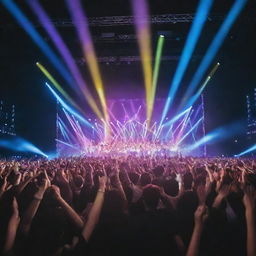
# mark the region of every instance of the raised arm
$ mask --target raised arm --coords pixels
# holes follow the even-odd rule
[[[124,205],[124,210],[126,211],[128,207],[128,203],[123,187],[119,177],[120,170],[118,166],[116,168],[116,176],[115,174],[116,180],[116,184],[115,184],[122,199],[123,199]]]
[[[223,186],[219,189],[218,194],[215,199],[213,205],[214,208],[219,208],[219,207],[224,199],[226,198],[230,191],[230,186],[228,185],[221,185]]]
[[[8,186],[7,177],[6,175],[3,180],[3,183],[0,189],[0,198],[1,198],[3,194],[4,194],[7,189]]]
[[[87,168],[85,183],[88,185],[92,186],[94,185],[93,178],[94,169],[92,165],[90,164],[89,163],[89,168]]]
[[[60,193],[60,189],[57,186],[53,185],[51,187],[52,191],[53,189],[54,195],[55,197],[60,206],[61,206],[71,221],[78,229],[82,229],[84,223],[82,219],[77,213],[62,197]]]
[[[214,178],[212,173],[208,165],[206,163],[205,165],[205,169],[207,173],[211,183],[214,181]]]
[[[85,225],[82,231],[82,235],[85,240],[88,241],[95,227],[98,222],[102,208],[103,205],[105,192],[107,179],[106,176],[102,176],[104,177],[99,177],[99,187],[95,200],[91,209],[88,216],[88,220]]]
[[[45,177],[42,184],[37,191],[34,196],[33,199],[28,207],[25,212],[21,220],[20,226],[20,230],[22,234],[26,235],[29,233],[33,219],[36,214],[40,204],[45,192],[50,185],[50,181],[45,171]]]
[[[255,224],[255,203],[256,195],[255,188],[252,186],[248,186],[244,188],[244,193],[243,202],[245,206],[245,211],[247,230],[247,256],[255,256],[256,254],[256,243]]]
[[[24,181],[20,182],[21,183],[17,186],[16,191],[16,195],[22,194],[21,193],[32,180],[34,177],[27,177]]]
[[[12,204],[12,215],[10,219],[8,224],[6,238],[3,250],[3,255],[9,255],[11,252],[14,246],[17,230],[20,220],[18,206],[16,198],[14,197]]]
[[[206,220],[208,217],[208,210],[206,206],[204,205],[199,205],[195,213],[194,219],[195,221],[194,229],[192,235],[189,245],[188,250],[186,256],[194,256],[198,255],[199,248],[200,244],[201,235],[203,230],[204,224]]]

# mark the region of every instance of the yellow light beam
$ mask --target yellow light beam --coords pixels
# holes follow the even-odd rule
[[[107,105],[105,95],[103,83],[101,76],[99,67],[93,43],[89,29],[87,18],[85,14],[80,0],[74,0],[70,1],[66,1],[69,10],[75,25],[77,33],[79,37],[82,47],[83,53],[87,62],[92,79],[101,104],[105,119],[108,124],[109,118],[107,109]]]
[[[148,19],[148,13],[149,15],[147,0],[132,0],[132,7],[134,16],[134,20],[136,31],[136,36],[137,34],[139,48],[142,64],[143,73],[145,89],[146,99],[146,106],[147,120],[149,121],[150,112],[149,105],[150,107],[150,102],[152,90],[152,57],[151,40],[150,25]]]
[[[51,82],[55,87],[63,96],[66,100],[67,100],[77,109],[82,113],[85,114],[84,112],[72,99],[62,88],[60,85],[49,72],[43,65],[38,62],[36,64],[37,66],[42,72]],[[101,113],[100,114],[101,116]]]
[[[144,77],[144,81],[146,93],[147,116],[148,122],[149,120],[150,112],[149,105],[150,107],[150,102],[152,90],[152,64],[151,47],[151,43],[149,31],[150,30],[146,29],[139,33],[138,37],[140,50],[140,56],[141,54],[143,73]]]

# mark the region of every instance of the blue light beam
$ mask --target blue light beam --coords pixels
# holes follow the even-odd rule
[[[224,140],[233,136],[241,133],[243,129],[243,127],[242,122],[236,121],[238,122],[235,122],[226,126],[220,127],[216,129],[209,133],[199,140],[190,146],[188,146],[185,150],[189,152],[194,150],[200,146],[211,143],[216,142],[222,140]]]
[[[0,147],[6,148],[14,151],[23,152],[29,152],[37,154],[45,157],[47,158],[49,157],[38,148],[30,142],[29,142],[22,138],[14,138],[16,139],[8,140],[0,140]]]
[[[234,156],[236,157],[240,157],[247,154],[252,152],[256,150],[256,144],[254,145],[242,152]]]
[[[213,2],[212,0],[201,0],[198,6],[196,14],[194,21],[190,30],[183,50],[182,55],[177,68],[175,72],[174,77],[171,84],[167,99],[162,116],[161,123],[160,121],[161,125],[163,121],[166,116],[175,96],[187,67],[200,35],[203,27],[208,16],[208,14]]]
[[[11,0],[4,0],[0,1],[22,27],[36,44],[40,49],[49,59],[54,66],[60,73],[65,80],[71,85],[75,84],[74,80],[73,79],[68,70],[67,70],[62,62],[54,52],[44,40],[41,35],[37,32],[33,25],[23,13],[17,5]]]
[[[184,97],[184,101],[185,101],[190,98],[190,97],[196,88],[198,84],[201,80],[204,74],[205,73],[222,44],[229,31],[245,4],[246,4],[247,0],[236,0],[232,7],[221,26],[209,47],[195,74],[192,79],[189,85]]]
[[[78,113],[73,108],[66,104],[62,98],[52,89],[50,85],[46,82],[45,84],[57,100],[62,106],[65,109],[70,113],[77,118],[86,125],[92,128],[93,126],[83,117]]]
[[[163,127],[168,126],[172,124],[178,120],[188,112],[191,110],[191,107],[188,108],[182,112],[173,117],[172,119],[167,122],[163,124]]]

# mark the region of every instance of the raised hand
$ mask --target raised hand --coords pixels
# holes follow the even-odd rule
[[[38,188],[38,190],[34,196],[35,199],[42,200],[43,197],[46,190],[50,187],[51,183],[47,174],[45,170],[44,171],[44,177],[42,181],[42,183]]]
[[[89,163],[90,170],[93,174],[94,170],[93,166]]]
[[[256,191],[254,186],[250,185],[244,188],[244,193],[243,202],[246,209],[250,209],[254,210],[255,208]]]
[[[11,218],[12,220],[12,224],[15,224],[17,227],[20,221],[19,213],[18,204],[16,199],[14,196],[12,204],[12,214]]]
[[[206,200],[207,193],[205,185],[201,185],[197,187],[197,193],[199,201],[199,205],[204,205]]]
[[[219,190],[218,195],[222,197],[223,198],[227,197],[230,192],[230,185],[223,185]]]
[[[39,186],[39,190],[46,191],[47,189],[48,188],[49,188],[51,184],[49,180],[47,179],[43,179],[41,186]]]
[[[107,176],[105,176],[99,177],[101,176],[98,177],[99,181],[99,189],[101,189],[105,190],[106,185],[107,181]]]
[[[20,221],[18,206],[16,198],[14,196],[12,203],[12,214],[8,224],[7,232],[5,242],[3,249],[3,254],[6,255],[13,255],[12,251],[15,243],[16,234]]]
[[[68,178],[64,170],[62,170],[61,169],[60,176],[63,182],[64,181],[65,183],[69,183],[69,182]]]
[[[214,201],[213,206],[214,208],[218,208],[221,204],[224,198],[226,198],[230,192],[230,185],[222,185],[218,191],[218,194]]]
[[[6,191],[8,186],[7,177],[8,176],[5,176],[3,182],[3,183],[0,189],[1,192],[0,193],[2,192],[2,193]]]
[[[51,189],[55,198],[56,199],[62,198],[61,197],[61,195],[59,187],[55,185],[53,185],[52,184]]]
[[[207,219],[209,215],[207,206],[205,205],[199,205],[196,211],[195,212],[194,216],[195,224],[198,225],[203,225],[204,223]]]
[[[221,180],[224,178],[225,174],[225,169],[223,168],[221,168],[220,172],[220,176]]]
[[[39,188],[40,189],[45,191],[49,186],[50,188],[51,183],[47,173],[45,169],[43,172],[44,174],[44,178],[42,184]]]

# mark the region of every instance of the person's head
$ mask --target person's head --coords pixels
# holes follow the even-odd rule
[[[21,177],[21,173],[20,173],[16,171],[12,171],[10,175],[9,175],[7,179],[10,184],[14,185],[18,185],[20,183]]]
[[[149,173],[143,173],[140,178],[140,184],[141,186],[145,186],[151,183],[152,179],[151,181],[151,177]]]
[[[103,173],[99,171],[98,171],[93,175],[93,179],[94,185],[97,189],[99,186],[99,176],[103,176]]]
[[[133,198],[133,190],[128,186],[123,186],[124,191],[127,199],[128,203],[131,203]]]
[[[164,167],[162,166],[158,166],[156,167],[152,170],[152,171],[156,178],[157,177],[161,177],[164,173]]]
[[[194,182],[194,186],[196,187],[200,186],[205,185],[206,181],[206,176],[205,176],[201,174],[200,176],[199,174],[198,178],[197,176]]]
[[[139,174],[138,174],[135,172],[129,172],[128,174],[130,179],[132,183],[136,185],[138,182],[140,177]]]
[[[230,175],[226,175],[223,177],[223,181],[222,184],[229,185],[233,182],[233,180]]]
[[[103,215],[106,217],[111,217],[118,216],[121,214],[123,214],[123,200],[119,193],[117,189],[113,189],[111,190],[110,190],[105,193],[105,197],[102,211],[102,215]]]
[[[160,187],[163,187],[164,183],[164,180],[162,179],[157,178],[153,179],[151,183],[154,185],[156,185]]]
[[[177,196],[179,192],[179,186],[178,182],[174,179],[173,178],[169,180],[165,180],[163,185],[165,193],[171,196]]]
[[[84,180],[82,176],[80,175],[78,175],[74,177],[74,183],[77,188],[81,188],[83,186]]]
[[[198,198],[196,193],[191,191],[186,191],[179,199],[179,200],[177,204],[177,209],[180,214],[186,218],[192,218],[193,220],[194,213],[197,208],[198,204]]]
[[[142,198],[146,205],[150,210],[153,210],[157,208],[159,202],[160,196],[160,188],[157,186],[150,184],[145,187],[144,186]]]
[[[255,183],[256,185],[256,174],[254,173],[249,173],[248,175],[247,173],[245,180],[246,178],[246,183],[251,185],[256,186]]]
[[[185,190],[189,190],[192,189],[193,183],[193,177],[191,173],[189,172],[188,172],[184,174],[183,179],[184,186]]]

